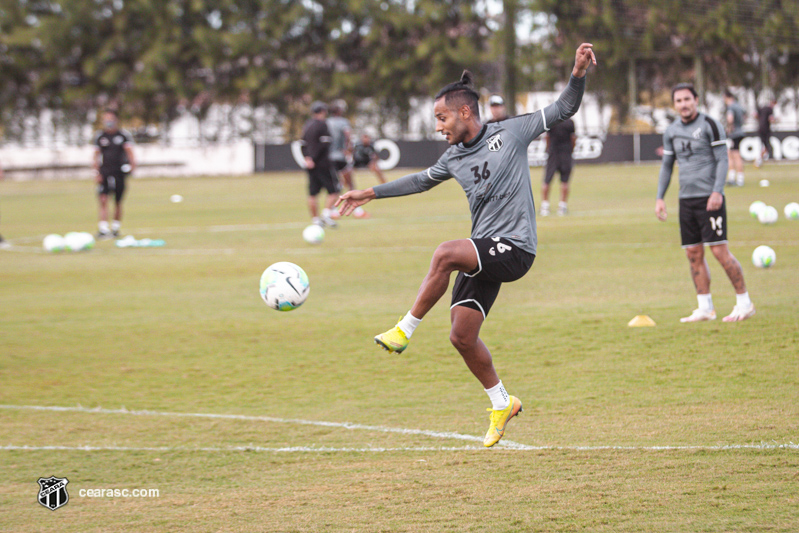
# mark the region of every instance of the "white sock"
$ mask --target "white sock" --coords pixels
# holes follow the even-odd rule
[[[410,339],[413,333],[416,328],[421,323],[422,319],[415,318],[410,311],[399,321],[398,326],[405,334],[408,339]]]
[[[119,220],[114,220],[111,225],[111,229],[114,231],[119,231],[121,227],[121,224]]]
[[[541,209],[545,209],[547,210],[549,209],[550,205],[549,201],[542,201],[541,204]]]
[[[740,294],[736,294],[737,306],[742,308],[746,308],[751,307],[752,303],[747,292]]]
[[[559,204],[559,208],[565,209],[566,207],[567,209],[567,203],[563,201],[560,201]]]
[[[507,408],[510,403],[509,396],[501,381],[496,385],[489,389],[484,389],[488,395],[492,403],[492,408],[495,410],[503,410]]]
[[[743,183],[744,181],[744,173],[742,172],[738,172],[737,175],[737,182],[739,183]]]
[[[361,206],[357,207],[353,210],[353,214],[359,216],[364,213],[364,211]]]
[[[322,216],[325,217],[329,217],[331,213],[330,209],[326,208],[325,207],[322,211]]]
[[[100,233],[109,233],[110,231],[109,223],[106,221],[99,221],[98,224],[98,229]]]
[[[731,171],[728,171],[727,181],[730,182],[734,182],[735,180],[735,176],[736,174],[734,170],[729,170]]]
[[[710,293],[706,294],[697,294],[698,306],[700,310],[705,311],[712,311],[714,308],[712,300],[712,297]]]

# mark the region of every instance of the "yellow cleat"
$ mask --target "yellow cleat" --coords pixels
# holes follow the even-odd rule
[[[490,426],[484,440],[484,447],[490,447],[497,443],[504,435],[505,429],[510,419],[518,415],[523,409],[521,401],[514,396],[510,396],[510,401],[508,407],[503,410],[494,410],[490,408],[486,409],[490,412]]]
[[[409,341],[404,332],[397,326],[381,334],[374,337],[375,343],[381,346],[382,348],[391,353],[402,353],[407,348]]]

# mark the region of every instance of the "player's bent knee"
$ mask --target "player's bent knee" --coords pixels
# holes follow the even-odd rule
[[[459,241],[447,241],[439,245],[434,252],[431,266],[434,270],[448,272],[452,272],[461,268],[465,259],[464,255],[463,244],[468,242],[468,240],[463,240]]]
[[[460,352],[468,351],[474,347],[476,343],[476,337],[467,333],[462,332],[452,329],[450,335],[450,343]]]

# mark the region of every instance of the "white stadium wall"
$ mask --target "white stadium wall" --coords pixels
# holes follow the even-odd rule
[[[179,177],[209,175],[234,175],[249,174],[253,172],[254,149],[252,142],[243,140],[223,145],[211,145],[204,147],[172,147],[155,144],[134,145],[134,153],[139,167],[135,173],[135,177]],[[65,147],[56,149],[8,147],[0,148],[0,161],[8,178],[17,180],[36,179],[90,179],[94,174],[91,166],[93,158],[94,148],[90,146],[82,147]]]

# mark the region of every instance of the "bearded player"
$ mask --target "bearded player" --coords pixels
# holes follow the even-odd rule
[[[435,97],[434,112],[437,132],[443,134],[450,147],[433,166],[424,171],[364,190],[353,190],[341,196],[337,203],[343,216],[374,199],[408,195],[425,191],[453,177],[464,190],[469,202],[472,221],[471,238],[445,242],[438,246],[412,308],[395,327],[375,337],[375,342],[391,353],[400,353],[405,350],[416,327],[447,290],[451,272],[458,271],[452,294],[450,340],[487,393],[492,404],[489,429],[484,440],[485,447],[491,447],[502,438],[508,421],[522,411],[522,402],[507,392],[494,367],[491,354],[478,335],[502,284],[520,279],[532,266],[536,252],[537,238],[535,212],[527,154],[528,144],[555,124],[575,114],[581,102],[587,69],[596,62],[591,44],[584,43],[577,49],[575,65],[569,83],[556,102],[539,111],[484,125],[479,114],[479,95],[474,86],[471,72],[465,71],[460,80],[443,87]]]

